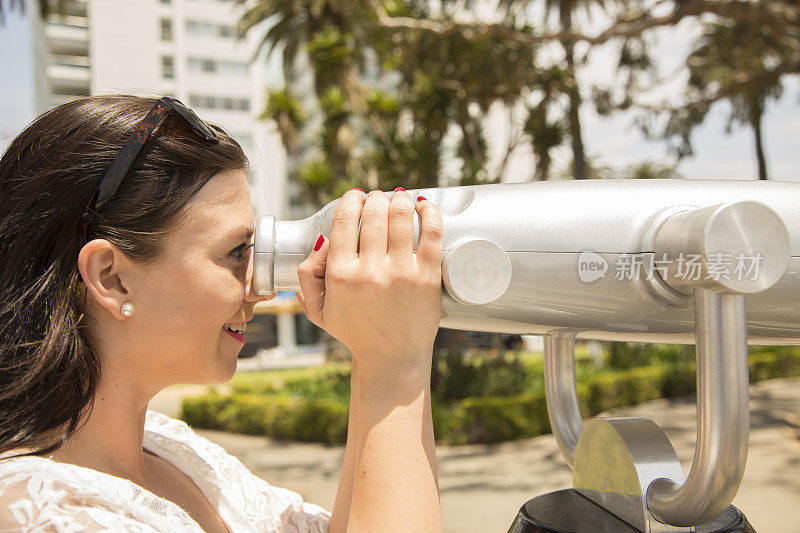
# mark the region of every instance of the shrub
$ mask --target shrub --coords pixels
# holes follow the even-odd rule
[[[586,383],[583,388],[587,396],[584,404],[590,416],[617,407],[636,404],[645,401],[662,397],[662,384],[665,373],[669,371],[662,367],[643,367],[622,371],[610,372],[600,375]]]
[[[693,363],[685,363],[670,367],[668,372],[663,375],[661,389],[663,397],[668,397],[689,394],[696,390],[696,365]]]
[[[326,399],[317,400],[299,401],[293,412],[284,414],[292,422],[288,425],[291,429],[281,436],[292,439],[311,442],[338,443],[346,442],[349,408],[349,403]]]
[[[185,398],[182,400],[181,413],[180,417],[189,424],[198,427],[213,429],[224,429],[219,426],[220,412],[232,401],[232,397],[221,395],[217,393],[203,395]]]
[[[298,379],[287,381],[284,385],[283,390],[290,395],[303,398],[323,398],[336,399],[349,402],[351,373],[349,370],[332,372],[324,378],[326,379]]]
[[[639,366],[647,365],[649,353],[651,349],[651,345],[642,343],[616,342],[611,342],[607,351],[604,362],[607,367],[615,369],[627,369]]]
[[[499,356],[494,358],[476,357],[467,357],[460,353],[441,350],[434,362],[436,366],[436,377],[432,382],[432,393],[444,402],[473,397],[520,394],[526,391],[529,384],[530,373],[528,367],[516,356]]]
[[[749,379],[751,383],[780,377],[800,375],[800,353],[796,350],[789,348],[783,347],[773,351],[759,351],[751,354],[749,359],[750,371]]]
[[[453,409],[453,422],[442,439],[449,444],[486,443],[500,442],[518,438],[537,436],[550,431],[547,414],[545,398],[543,393],[503,397],[488,397],[468,398],[459,402]]]
[[[286,414],[292,412],[293,408],[290,399],[281,397],[272,397],[269,401],[265,401],[267,397],[259,395],[242,394],[233,396],[230,403],[220,412],[219,424],[228,431],[250,434],[279,436],[276,431],[277,427],[276,421],[283,420]]]
[[[523,364],[519,359],[498,358],[484,363],[453,358],[444,368],[444,388],[432,396],[432,412],[437,442],[452,444],[487,443],[536,436],[550,431],[544,392],[541,386],[541,362]],[[296,375],[282,383],[272,381],[268,386],[258,386],[254,379],[248,388],[240,387],[239,391],[228,397],[215,392],[183,400],[181,418],[192,426],[314,442],[341,443],[346,441],[348,417],[349,372],[316,372],[306,383]],[[630,405],[653,399],[691,393],[696,389],[695,362],[687,360],[690,350],[658,346],[651,351],[653,365],[612,371],[598,369],[578,363],[578,396],[582,414],[587,417],[618,407]],[[800,349],[788,348],[750,349],[750,382],[789,376],[800,376]],[[456,378],[480,380],[484,372],[495,373],[494,379],[487,379],[480,386],[469,382],[458,388]],[[323,380],[322,375],[330,377],[330,383],[315,383]],[[270,391],[256,394],[242,390]],[[468,390],[473,397],[459,397]]]
[[[677,365],[695,361],[695,345],[663,344],[652,344],[621,342],[610,342],[604,361],[608,368],[621,370],[656,365]]]
[[[263,435],[312,442],[338,443],[346,440],[349,407],[347,403],[328,399],[316,400],[301,400],[280,396],[270,396],[247,394],[237,394],[225,396],[213,394],[183,399],[181,418],[192,426],[249,434]]]

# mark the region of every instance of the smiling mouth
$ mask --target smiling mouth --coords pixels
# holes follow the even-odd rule
[[[246,329],[246,323],[231,324],[229,323],[222,328],[233,333],[239,333],[243,334]]]
[[[230,336],[239,343],[243,344],[247,343],[246,342],[245,334],[243,332],[232,330],[227,327],[221,328]]]

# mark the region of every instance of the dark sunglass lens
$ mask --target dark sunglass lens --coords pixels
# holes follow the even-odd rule
[[[218,142],[219,138],[215,132],[190,109],[177,100],[173,100],[173,107],[190,125],[198,135],[209,141]]]

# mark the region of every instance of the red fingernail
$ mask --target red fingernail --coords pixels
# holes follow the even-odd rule
[[[362,188],[358,187],[356,187],[352,190],[357,190],[363,192],[364,192]]]
[[[396,192],[400,191],[404,191],[406,190],[402,187],[398,187],[393,191]]]
[[[323,235],[321,234],[318,238],[314,247],[314,251],[319,251],[324,241],[325,240]]]
[[[418,196],[417,198],[417,202],[420,202],[425,200],[427,199],[423,196]]]

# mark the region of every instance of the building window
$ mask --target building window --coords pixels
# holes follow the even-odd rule
[[[172,25],[172,21],[169,19],[161,19],[160,22],[161,36],[161,40],[166,42],[170,42],[173,40]]]
[[[248,71],[248,65],[245,63],[230,61],[220,61],[220,70],[223,74],[243,76],[247,75]]]
[[[194,107],[218,110],[235,111],[242,111],[246,112],[250,110],[250,106],[249,99],[245,98],[227,97],[200,95],[189,95],[189,106]]]
[[[223,60],[216,60],[203,58],[189,57],[187,61],[189,71],[207,73],[214,73],[219,72],[226,75],[235,76],[243,76],[247,75],[249,67],[247,63]]]
[[[162,56],[161,61],[162,77],[166,79],[174,79],[174,65],[172,56]]]
[[[235,27],[231,25],[218,24],[209,22],[205,22],[193,20],[186,20],[186,29],[188,34],[195,36],[216,37],[224,39],[229,39],[235,36]]]

